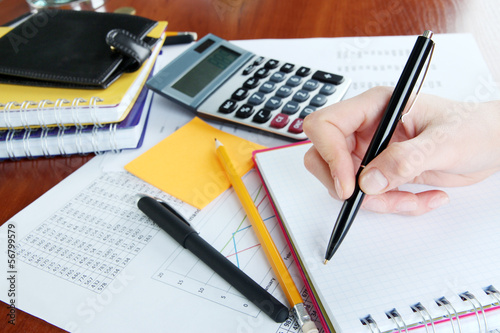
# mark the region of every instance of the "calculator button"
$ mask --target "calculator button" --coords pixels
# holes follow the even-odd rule
[[[279,64],[279,61],[274,59],[270,59],[270,61],[269,59],[265,65],[264,64],[265,68],[272,69],[277,68]]]
[[[267,68],[260,68],[254,75],[255,77],[260,78],[264,78],[268,76],[269,76],[270,72],[271,71]]]
[[[284,85],[286,86],[282,86],[277,90],[276,95],[277,96],[282,98],[286,98],[286,97],[290,96],[293,91],[291,87]]]
[[[271,92],[275,90],[276,86],[276,84],[272,82],[266,82],[259,87],[259,91],[266,94]]]
[[[293,100],[298,102],[300,103],[306,101],[310,96],[308,92],[304,90],[300,90],[296,92],[293,97]]]
[[[254,61],[254,64],[257,65],[258,65],[262,64],[265,58],[262,56],[257,57]]]
[[[247,102],[251,105],[258,105],[262,103],[265,99],[265,95],[261,92],[254,92],[249,98]]]
[[[267,111],[268,110],[272,111],[278,109],[282,104],[282,100],[279,98],[274,96],[270,98],[269,98],[264,107]]]
[[[280,72],[281,71],[285,73],[289,73],[293,71],[295,66],[295,65],[290,63],[286,63],[280,68]]]
[[[245,75],[247,75],[253,72],[257,67],[256,65],[252,64],[249,65],[244,69],[242,74]]]
[[[312,91],[316,90],[319,86],[319,81],[315,80],[309,80],[305,82],[302,88],[305,90]]]
[[[293,115],[293,114],[297,113],[300,107],[298,102],[294,101],[288,101],[284,106],[282,110],[282,113],[289,115]]]
[[[236,108],[237,104],[236,101],[232,100],[228,99],[230,100],[226,100],[219,108],[219,112],[227,114],[233,112]]]
[[[287,80],[286,85],[293,87],[297,87],[301,83],[302,79],[301,77],[294,75]]]
[[[298,75],[302,77],[308,76],[311,72],[311,69],[307,67],[301,67],[296,71],[296,75]]]
[[[302,130],[304,120],[300,118],[296,118],[289,127],[288,130],[288,132],[296,134],[299,134],[303,132],[303,128]]]
[[[282,72],[276,72],[272,74],[270,78],[270,81],[277,82],[277,83],[281,82],[286,78],[286,74]]]
[[[239,88],[232,94],[231,98],[234,100],[240,101],[244,99],[248,96],[248,90],[243,88]]]
[[[288,124],[289,120],[289,117],[285,114],[280,113],[274,117],[270,124],[271,127],[279,129],[284,127]]]
[[[341,84],[344,80],[343,76],[317,70],[313,75],[312,78],[320,81],[326,83],[331,83],[337,85]]]
[[[327,97],[323,95],[319,94],[318,94],[311,99],[310,103],[312,106],[319,107],[323,106],[327,101]]]
[[[259,79],[255,77],[252,77],[248,79],[243,83],[243,87],[248,89],[252,89],[258,86],[259,82]]]
[[[271,117],[272,115],[271,111],[267,110],[261,110],[257,112],[253,118],[253,121],[257,123],[264,123],[268,121]]]
[[[312,106],[309,105],[304,108],[299,115],[299,118],[303,119],[308,115],[316,111],[316,108]]]
[[[334,93],[336,89],[336,86],[330,83],[327,83],[323,85],[323,86],[320,90],[320,94],[326,95],[330,95]]]
[[[254,112],[254,108],[251,105],[245,104],[241,106],[235,114],[236,117],[241,118],[247,118],[251,116]]]

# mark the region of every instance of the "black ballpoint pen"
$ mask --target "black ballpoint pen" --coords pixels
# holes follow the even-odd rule
[[[138,208],[162,229],[184,247],[189,250],[244,296],[275,321],[279,323],[284,322],[289,316],[289,309],[247,275],[201,237],[190,225],[186,220],[164,202],[155,198],[147,196],[141,196],[137,201]]]
[[[325,257],[325,264],[330,260],[339,247],[346,235],[364,199],[365,193],[361,191],[358,180],[361,172],[365,166],[377,156],[387,147],[411,95],[414,87],[427,60],[431,56],[434,44],[431,38],[433,33],[427,30],[423,35],[418,37],[413,49],[405,66],[396,86],[385,111],[372,139],[358,171],[356,175],[356,182],[353,194],[344,202],[331,235]]]

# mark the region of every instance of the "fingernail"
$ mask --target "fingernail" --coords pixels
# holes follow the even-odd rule
[[[418,207],[417,202],[416,202],[412,200],[406,200],[398,203],[395,208],[397,212],[408,212],[415,211],[417,208]]]
[[[343,197],[343,190],[339,180],[338,177],[334,177],[334,183],[335,189],[339,198],[342,199]]]
[[[434,209],[449,203],[449,197],[446,195],[442,195],[444,196],[439,196],[431,200],[428,205],[429,208]]]
[[[359,181],[360,182],[360,186],[365,193],[370,194],[377,194],[383,191],[388,185],[388,181],[385,177],[379,170],[374,168],[370,170],[363,174]]]
[[[383,213],[386,212],[387,208],[385,202],[381,200],[376,198],[371,198],[373,199],[367,200],[363,203],[363,207],[367,210],[379,213]]]

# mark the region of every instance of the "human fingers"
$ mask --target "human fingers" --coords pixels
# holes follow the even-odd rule
[[[428,95],[424,95],[419,101],[419,111],[410,118],[410,124],[404,123],[407,138],[399,138],[398,142],[393,142],[364,168],[359,177],[360,187],[365,193],[374,195],[388,191],[408,182],[422,183],[439,186],[458,186],[467,185],[482,180],[497,169],[494,162],[499,151],[496,146],[495,134],[498,138],[499,114],[497,110],[490,108],[490,104],[481,104],[472,106]],[[456,116],[462,114],[461,118],[450,118],[450,114]]]
[[[421,135],[409,140],[398,142],[393,142],[364,168],[360,174],[359,179],[360,188],[367,194],[374,195],[383,193],[396,188],[405,183],[413,183],[427,173],[431,174],[436,170],[440,170],[445,163],[452,158],[447,155],[453,155],[455,150],[443,148],[432,152],[422,153],[421,148],[425,139],[425,134]]]
[[[339,177],[332,177],[329,165],[321,156],[313,145],[306,153],[304,157],[304,164],[306,168],[312,174],[325,186],[331,196],[339,200],[344,200],[348,198],[345,194],[340,186]],[[360,165],[361,160],[355,156],[347,162],[352,162],[356,167]]]
[[[304,164],[307,170],[315,176],[327,189],[332,196],[338,199],[343,200],[349,197],[351,193],[346,193],[339,180],[343,179],[345,184],[351,181],[354,189],[354,171],[353,161],[350,155],[347,151],[339,152],[342,149],[325,154],[324,158],[319,152],[314,144],[306,153],[304,157]]]
[[[316,111],[305,118],[303,127],[306,134],[314,144],[315,152],[305,156],[305,163],[308,170],[316,170],[316,176],[320,176],[324,183],[326,174],[324,165],[315,166],[314,164],[319,162],[318,155],[326,163],[338,197],[343,200],[351,195],[355,185],[353,156],[358,158],[362,157],[373,132],[373,128],[378,123],[381,113],[384,109],[391,94],[391,88],[381,88],[372,89],[354,98],[343,101],[326,108]]]
[[[438,190],[433,190],[416,193],[396,190],[392,190],[381,194],[372,196],[372,195],[365,196],[362,207],[367,210],[379,213],[396,213],[404,215],[421,215],[446,204],[449,202],[449,197],[445,192]]]

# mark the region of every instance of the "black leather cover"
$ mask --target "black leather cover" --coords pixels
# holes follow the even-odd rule
[[[82,88],[106,88],[124,72],[137,69],[149,55],[146,49],[153,43],[146,35],[158,23],[142,17],[122,14],[90,12],[86,11],[46,10],[38,13],[12,30],[0,39],[0,83],[23,84],[43,86]],[[106,40],[109,32],[115,29],[122,33],[119,37],[117,43],[126,47],[117,47]]]

